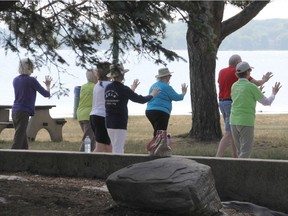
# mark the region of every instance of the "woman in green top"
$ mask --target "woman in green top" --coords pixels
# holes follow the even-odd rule
[[[232,134],[233,140],[236,146],[239,158],[248,158],[251,156],[252,148],[254,140],[254,133],[255,111],[257,101],[262,104],[266,106],[271,105],[274,100],[276,95],[281,87],[280,82],[276,82],[272,90],[272,95],[268,98],[264,96],[262,92],[261,93],[262,88],[259,89],[256,85],[248,81],[248,79],[253,68],[246,62],[239,62],[236,67],[236,74],[239,78],[238,81],[233,84],[231,89],[232,105],[230,119],[231,130]]]
[[[83,134],[79,151],[84,151],[84,140],[88,135],[91,141],[91,151],[93,151],[95,147],[95,138],[94,133],[91,127],[89,119],[90,117],[90,113],[92,109],[92,105],[93,91],[94,87],[97,82],[96,71],[95,69],[88,69],[86,72],[87,82],[81,86],[79,101],[79,104],[77,110],[77,119],[83,132]]]

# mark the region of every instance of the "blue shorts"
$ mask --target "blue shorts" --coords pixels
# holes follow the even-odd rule
[[[230,124],[230,115],[231,111],[232,101],[219,101],[219,104],[220,110],[222,114],[224,120],[225,126],[225,131],[231,131]]]

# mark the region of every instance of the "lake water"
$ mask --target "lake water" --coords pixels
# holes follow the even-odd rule
[[[251,74],[256,79],[261,79],[264,73],[271,71],[274,75],[269,82],[265,84],[265,95],[270,97],[272,87],[276,81],[282,82],[282,87],[272,105],[267,107],[257,104],[257,113],[262,113],[266,114],[273,113],[288,113],[288,104],[287,95],[288,89],[287,85],[288,81],[288,69],[285,68],[288,61],[288,51],[219,51],[216,67],[216,81],[220,68],[227,67],[229,57],[233,54],[237,53],[241,55],[243,61],[247,61],[254,69]],[[74,109],[74,90],[75,86],[80,86],[86,82],[85,69],[80,68],[75,66],[75,56],[71,50],[61,50],[60,53],[67,58],[70,65],[66,67],[69,74],[61,74],[61,81],[70,91],[69,96],[58,98],[56,96],[49,99],[45,98],[38,94],[36,102],[36,105],[41,105],[52,104],[57,106],[51,110],[52,117],[72,117]],[[150,85],[156,81],[155,76],[161,66],[156,65],[151,61],[144,58],[140,59],[132,53],[126,57],[128,62],[124,66],[130,70],[125,77],[125,84],[129,86],[137,77],[141,82],[135,92],[147,96]],[[1,81],[0,90],[1,94],[0,99],[0,104],[12,104],[14,97],[12,82],[14,77],[18,75],[18,67],[19,57],[15,54],[4,55],[4,50],[0,51],[0,67]],[[182,61],[168,63],[169,69],[174,72],[170,82],[173,87],[177,92],[181,93],[181,83],[187,83],[189,86],[189,64]],[[183,115],[191,113],[190,91],[188,90],[184,100],[177,102],[173,102],[173,106],[172,115]],[[56,80],[58,76],[57,71],[53,66],[40,68],[40,71],[36,70],[34,74],[41,83],[44,79],[45,75],[49,74]],[[145,111],[146,105],[134,103],[130,101],[128,107],[130,115],[144,115]],[[188,60],[188,55],[186,50],[176,50],[177,53]],[[215,81],[217,88],[218,88],[217,82]]]

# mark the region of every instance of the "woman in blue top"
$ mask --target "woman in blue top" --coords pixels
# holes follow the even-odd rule
[[[158,88],[159,92],[152,100],[148,102],[146,110],[146,115],[153,127],[154,131],[153,135],[156,136],[157,130],[167,130],[169,120],[172,108],[172,101],[179,101],[183,100],[185,95],[187,91],[187,86],[184,82],[182,85],[182,93],[178,94],[169,84],[169,82],[173,72],[170,72],[168,68],[162,68],[158,70],[158,74],[156,77],[158,81],[152,85],[149,91],[151,93],[154,88]]]
[[[20,61],[19,66],[19,73],[20,75],[14,78],[13,83],[15,98],[12,108],[12,116],[13,124],[15,129],[14,140],[12,147],[12,149],[28,149],[28,142],[26,134],[26,130],[28,125],[29,117],[34,115],[35,109],[36,93],[39,92],[42,96],[46,97],[50,97],[50,87],[52,79],[50,76],[46,76],[44,82],[46,86],[46,91],[39,83],[36,78],[30,76],[33,72],[34,67],[32,62],[29,58],[25,58]]]

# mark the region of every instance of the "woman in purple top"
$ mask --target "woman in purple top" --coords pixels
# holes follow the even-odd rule
[[[20,60],[19,67],[19,73],[20,75],[14,78],[13,83],[15,99],[12,108],[12,117],[14,128],[15,128],[14,141],[12,145],[12,149],[28,149],[28,142],[26,134],[26,130],[28,125],[29,117],[34,115],[35,109],[36,93],[39,92],[42,96],[46,97],[50,97],[50,86],[52,80],[50,76],[46,76],[44,82],[46,86],[46,91],[39,83],[36,78],[30,76],[33,72],[34,67],[33,62],[28,58]]]

